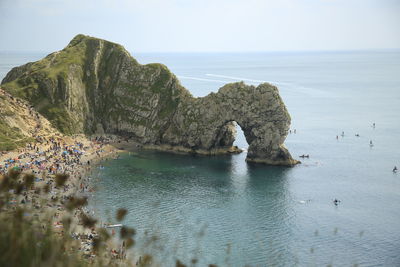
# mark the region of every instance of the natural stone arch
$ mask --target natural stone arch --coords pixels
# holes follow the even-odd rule
[[[163,135],[160,143],[167,145],[170,149],[183,150],[191,150],[196,153],[213,154],[233,152],[231,147],[234,141],[236,132],[233,121],[239,124],[249,145],[246,161],[279,165],[292,165],[297,164],[283,144],[288,132],[290,124],[290,117],[276,87],[266,83],[257,87],[246,85],[242,82],[225,85],[216,93],[212,93],[205,97],[194,99],[181,103],[176,111],[173,122]],[[175,133],[180,131],[185,128],[185,134],[178,138]]]

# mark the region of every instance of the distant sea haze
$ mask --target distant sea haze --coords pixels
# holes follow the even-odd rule
[[[336,266],[400,266],[400,173],[392,173],[393,166],[400,167],[400,51],[255,53],[177,53],[133,54],[140,63],[160,62],[168,66],[181,82],[194,96],[201,97],[216,91],[226,83],[242,81],[254,85],[268,81],[277,86],[292,118],[291,132],[284,143],[294,157],[302,161],[301,165],[291,168],[246,164],[245,153],[231,156],[205,157],[152,152],[124,153],[120,159],[103,162],[104,167],[93,174],[92,180],[97,189],[91,200],[91,205],[104,222],[108,220],[107,211],[114,213],[117,207],[125,207],[130,211],[123,223],[138,230],[136,248],[139,256],[148,251],[156,255],[156,259],[168,266],[173,265],[177,257],[187,264],[193,258],[197,258],[200,266],[210,263],[235,266],[325,266],[329,264]],[[42,58],[46,53],[0,53],[0,75],[1,79],[12,67]],[[157,244],[145,246],[145,231],[158,236]],[[239,132],[235,144],[244,149],[248,145],[239,127]],[[333,202],[334,198],[341,201],[337,207]],[[306,153],[310,158],[299,158]]]

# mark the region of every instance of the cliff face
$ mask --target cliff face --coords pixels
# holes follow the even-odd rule
[[[195,98],[180,84],[178,80],[164,65],[158,64],[141,65],[120,45],[103,40],[82,35],[78,35],[62,50],[51,54],[39,61],[12,69],[2,81],[2,87],[13,95],[27,100],[59,130],[67,134],[84,133],[89,135],[107,133],[132,137],[146,146],[161,149],[208,154],[225,153],[235,151],[232,147],[235,136],[234,120],[242,127],[249,145],[247,160],[272,164],[292,165],[297,163],[283,146],[290,123],[290,117],[276,87],[269,84],[262,84],[256,87],[238,83],[225,85],[219,91],[202,98]]]
[[[38,111],[49,119],[62,132],[67,134],[82,133],[89,134],[107,132],[133,134],[145,143],[155,139],[155,130],[165,128],[166,118],[171,116],[180,97],[188,92],[179,85],[177,80],[168,70],[165,66],[159,64],[139,65],[122,46],[99,39],[78,35],[70,43],[65,49],[51,54],[42,60],[15,68],[9,72],[2,82],[4,88],[14,95],[28,100]]]

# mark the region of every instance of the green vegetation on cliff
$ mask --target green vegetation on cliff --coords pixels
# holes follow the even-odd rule
[[[20,132],[18,128],[12,128],[1,119],[1,116],[0,119],[0,151],[8,151],[24,145],[28,142],[34,141],[32,140],[34,139],[30,138],[24,137]]]
[[[27,64],[13,69],[2,82],[2,86],[13,95],[27,100],[59,130],[65,134],[83,133],[92,134],[98,129],[98,125],[109,130],[120,121],[128,121],[133,125],[145,125],[149,127],[150,121],[143,118],[140,112],[156,108],[162,118],[171,116],[178,104],[180,91],[186,91],[183,87],[176,88],[176,79],[166,66],[159,64],[140,65],[121,45],[79,34],[62,50],[51,54],[39,61]],[[149,99],[138,104],[137,98]],[[126,109],[136,111],[140,107],[139,112],[128,113]],[[161,125],[156,124],[152,126],[160,130]],[[122,132],[127,131],[122,129],[116,132]],[[109,125],[112,119],[114,125]]]
[[[19,119],[21,114],[16,114],[9,100],[9,97],[7,97],[0,92],[0,151],[5,151],[12,150],[16,148],[24,145],[28,142],[31,142],[33,139],[27,136],[24,136],[21,131],[18,127],[18,125],[14,123],[10,123],[10,121],[15,121],[15,119]]]
[[[78,34],[63,50],[51,54],[39,61],[15,68],[9,72],[2,82],[2,86],[9,92],[28,101],[60,131],[65,134],[116,134],[135,139],[145,145],[162,145],[193,152],[212,153],[217,150],[228,153],[233,143],[235,134],[233,120],[243,128],[249,147],[248,160],[273,164],[292,165],[296,163],[283,145],[290,123],[290,117],[276,87],[266,83],[256,87],[246,85],[242,82],[225,85],[217,92],[201,98],[194,98],[181,84],[165,65],[155,63],[144,65],[140,64],[120,45],[104,40]]]

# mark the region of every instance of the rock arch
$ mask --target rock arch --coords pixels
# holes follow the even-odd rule
[[[196,153],[209,154],[230,153],[236,151],[232,146],[235,139],[236,131],[233,121],[239,124],[249,145],[246,161],[278,165],[293,165],[299,162],[292,158],[290,154],[283,144],[290,126],[290,116],[275,86],[265,83],[255,87],[240,82],[225,85],[216,93],[212,93],[205,97],[192,99],[179,105],[170,126],[163,135],[160,143],[166,145],[171,149],[180,150],[191,150]],[[179,138],[174,133],[178,132],[182,133],[182,129],[184,134]]]

